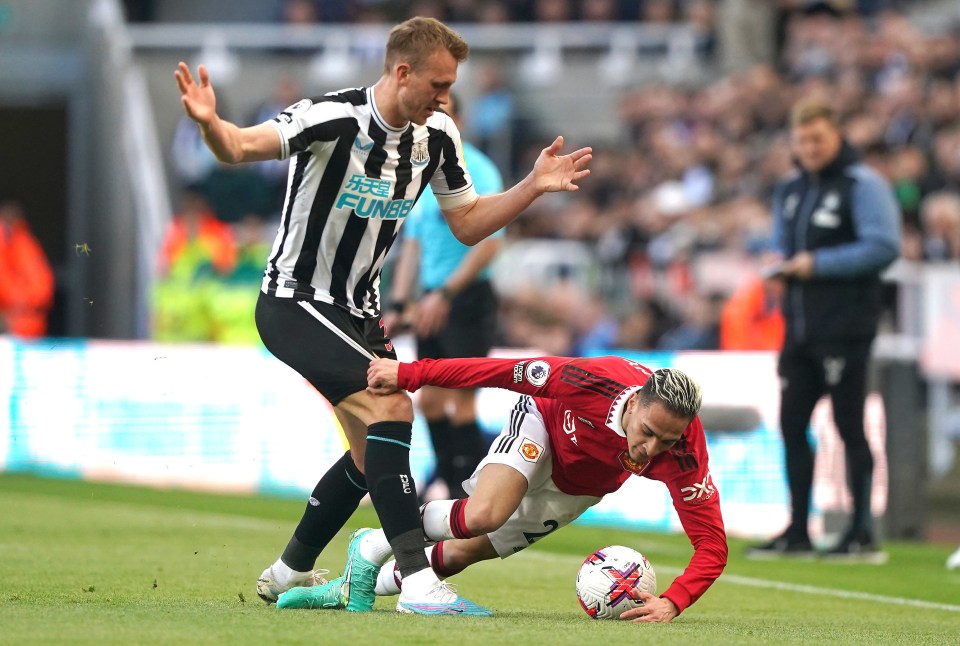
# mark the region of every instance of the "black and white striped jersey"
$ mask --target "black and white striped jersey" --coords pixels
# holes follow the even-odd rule
[[[379,277],[388,251],[408,213],[429,183],[442,209],[460,208],[478,197],[464,162],[459,132],[448,115],[435,111],[423,126],[410,123],[399,129],[389,126],[377,112],[372,87],[337,91],[316,99],[304,99],[279,114],[271,123],[281,138],[281,159],[292,158],[281,222],[269,257],[261,290],[275,296],[315,299],[344,307],[357,316],[372,318],[380,315]]]

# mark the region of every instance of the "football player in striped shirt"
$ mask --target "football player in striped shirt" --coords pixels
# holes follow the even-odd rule
[[[366,391],[367,362],[376,357],[396,357],[381,321],[380,272],[402,222],[422,192],[430,187],[454,235],[463,243],[473,245],[509,223],[544,192],[579,190],[576,182],[588,175],[589,147],[561,156],[562,136],[541,152],[530,174],[504,193],[478,196],[462,158],[459,131],[442,110],[469,47],[460,36],[435,19],[414,18],[394,27],[387,40],[383,74],[373,86],[343,90],[297,103],[263,124],[242,129],[217,115],[215,94],[205,67],[198,68],[198,82],[183,62],[174,73],[185,109],[220,162],[235,163],[291,158],[287,192],[278,232],[269,257],[256,310],[257,328],[267,349],[307,379],[332,404],[351,448],[318,482],[295,531],[279,559],[263,572],[257,584],[258,595],[270,604],[286,589],[325,582],[314,566],[321,551],[346,522],[368,490],[406,583],[397,607],[402,613],[490,615],[489,611],[459,597],[436,577],[424,555],[416,492],[408,461],[414,410],[408,395],[399,391],[378,396]],[[338,595],[348,610],[362,612],[372,609],[375,591],[360,574],[378,567],[358,554],[358,539],[350,541],[348,564]]]

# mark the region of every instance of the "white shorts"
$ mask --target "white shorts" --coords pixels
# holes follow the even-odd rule
[[[504,558],[521,551],[541,538],[570,523],[602,498],[594,496],[577,496],[561,492],[552,481],[552,452],[549,437],[541,415],[532,398],[523,395],[511,412],[510,419],[493,443],[487,455],[478,465],[470,479],[464,482],[464,489],[469,494],[475,490],[481,470],[488,464],[504,464],[520,472],[528,481],[528,489],[518,508],[501,527],[486,535],[500,557]]]

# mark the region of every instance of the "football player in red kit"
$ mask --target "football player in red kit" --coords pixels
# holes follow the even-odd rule
[[[594,358],[470,359],[424,360],[406,364],[384,358],[371,362],[367,378],[372,394],[386,394],[401,389],[413,391],[424,385],[444,387],[499,387],[522,393],[507,424],[464,487],[469,498],[429,502],[421,509],[425,536],[438,542],[427,550],[432,566],[442,579],[482,560],[508,557],[570,522],[634,475],[661,481],[667,486],[682,525],[695,550],[689,565],[659,597],[640,592],[644,605],[623,614],[622,619],[669,622],[699,598],[720,575],[726,563],[727,547],[717,490],[710,477],[705,437],[698,415],[702,399],[700,387],[685,373],[668,367],[654,371],[625,358],[611,356]],[[361,542],[361,552],[369,561],[382,563],[389,559],[389,545],[380,531],[368,529]],[[391,561],[381,567],[375,589],[379,595],[397,594],[402,583]],[[291,607],[321,607],[302,596],[312,589],[305,588],[290,595]]]

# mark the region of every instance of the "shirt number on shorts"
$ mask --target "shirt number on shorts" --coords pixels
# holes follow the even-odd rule
[[[547,531],[541,532],[523,532],[523,534],[529,545],[532,544],[559,528],[559,523],[553,519],[542,522]]]

